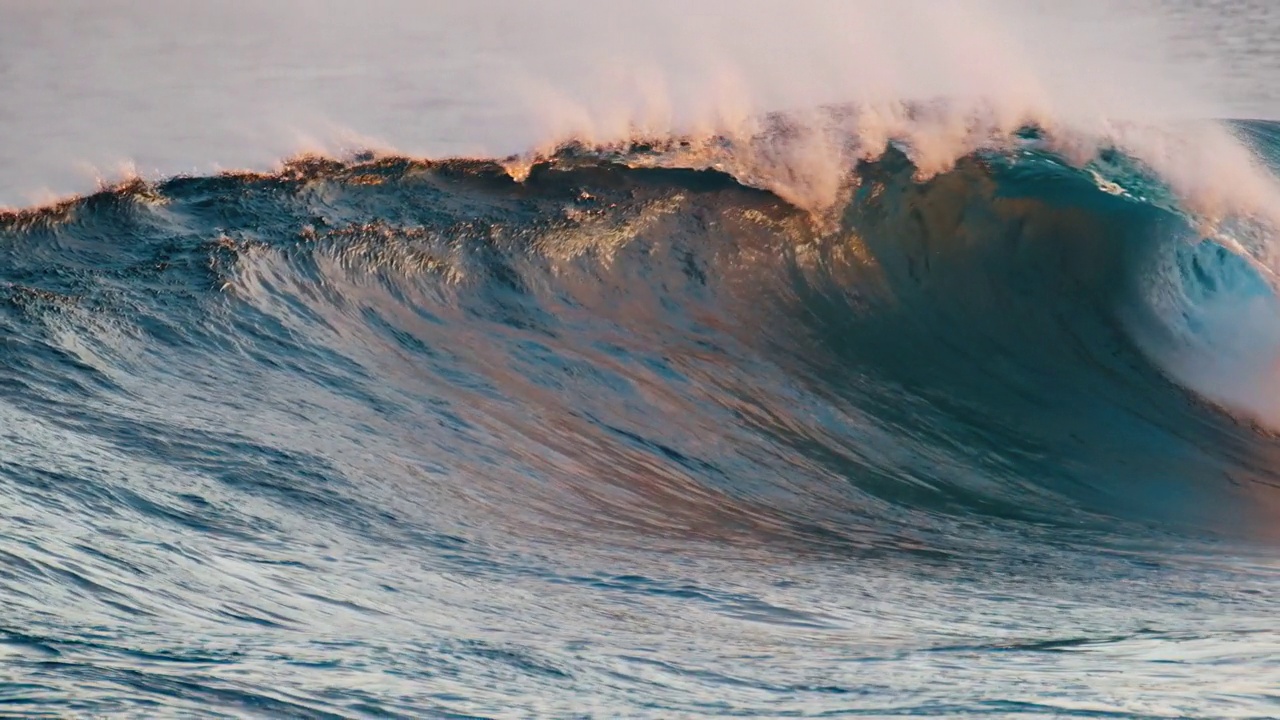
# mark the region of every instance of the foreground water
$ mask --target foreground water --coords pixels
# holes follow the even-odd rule
[[[0,715],[19,717],[1274,717],[1280,714],[1280,631],[1276,631],[1280,486],[1275,371],[1280,325],[1272,246],[1280,125],[1260,120],[1177,137],[1149,128],[1092,138],[1101,151],[1079,158],[1080,132],[1041,119],[940,155],[938,112],[976,126],[986,115],[908,104],[893,143],[868,154],[866,108],[829,110],[856,123],[833,149],[841,185],[828,187],[785,117],[752,138],[677,136],[498,160],[419,160],[392,153],[302,157],[274,170],[127,180],[81,196],[0,213],[0,490],[6,530],[0,534]],[[4,175],[9,194],[50,161],[47,148]],[[1270,54],[1256,41],[1230,55],[1265,80]],[[1270,10],[1233,8],[1243,25],[1266,26]],[[1196,17],[1227,17],[1210,4],[1169,4]],[[18,137],[34,135],[30,109],[16,111]],[[205,144],[160,142],[170,160]],[[1268,84],[1236,99],[1265,106]],[[126,136],[105,125],[94,146]],[[3,157],[29,156],[9,137]]]

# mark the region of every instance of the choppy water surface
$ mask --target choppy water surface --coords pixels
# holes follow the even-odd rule
[[[1030,115],[1005,126],[972,109],[903,104],[888,142],[872,147],[868,105],[824,109],[831,163],[815,163],[793,121],[776,116],[752,137],[677,135],[616,143],[575,142],[522,158],[426,160],[391,152],[299,157],[274,170],[147,177],[0,214],[0,489],[6,531],[0,534],[0,713],[20,717],[1272,717],[1280,715],[1280,631],[1276,631],[1280,486],[1274,370],[1280,338],[1272,233],[1280,127],[1268,120],[1217,124],[1202,136],[1108,128],[1082,153],[1083,130]],[[966,117],[973,136],[940,162],[937,117]],[[1262,24],[1269,9],[1231,7]],[[812,170],[837,167],[832,186]]]

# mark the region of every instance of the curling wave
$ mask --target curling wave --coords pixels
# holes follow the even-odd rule
[[[751,140],[681,138],[603,147],[573,144],[526,159],[423,161],[399,157],[299,158],[275,173],[133,181],[51,206],[3,214],[5,385],[25,405],[158,462],[201,473],[234,471],[237,461],[216,456],[221,447],[273,447],[328,463],[391,463],[397,488],[280,479],[279,493],[366,505],[369,518],[409,494],[454,521],[496,514],[495,529],[598,538],[602,528],[653,535],[790,539],[842,547],[952,548],[960,526],[987,518],[1114,531],[1129,524],[1267,535],[1277,504],[1271,391],[1280,336],[1280,312],[1257,218],[1233,211],[1210,219],[1147,162],[1118,148],[1069,159],[1052,133],[1026,125],[925,171],[916,145],[891,143],[871,159],[853,142],[847,173],[814,205],[768,181],[759,159],[794,134],[775,127]],[[1271,125],[1242,126],[1266,142]]]

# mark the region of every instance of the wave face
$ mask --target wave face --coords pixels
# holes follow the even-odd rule
[[[787,715],[828,712],[961,715],[1262,716],[1280,679],[1271,560],[1280,495],[1272,403],[1280,324],[1275,281],[1243,224],[1207,228],[1169,182],[1121,151],[1069,162],[1030,127],[1011,146],[971,152],[926,177],[902,148],[860,163],[822,214],[716,168],[654,160],[654,147],[564,148],[512,174],[509,162],[299,158],[275,173],[133,181],[52,206],[2,214],[0,472],[11,523],[3,538],[7,701],[21,714],[192,712],[328,717],[561,715],[589,707],[610,716]],[[1126,671],[1065,690],[1061,677],[1118,662]],[[1277,125],[1238,125],[1267,163]]]

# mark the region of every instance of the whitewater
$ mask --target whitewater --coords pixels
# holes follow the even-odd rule
[[[13,2],[0,11],[0,508],[0,717],[454,718],[915,717],[1267,718],[1280,716],[1280,563],[1280,42],[1280,11],[1247,0],[738,2],[344,3]]]

